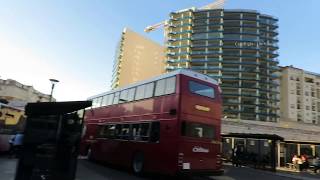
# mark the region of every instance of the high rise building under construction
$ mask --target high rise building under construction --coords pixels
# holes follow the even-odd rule
[[[221,84],[223,95],[224,116],[227,118],[266,121],[276,122],[279,117],[279,88],[278,63],[277,42],[278,30],[277,18],[269,15],[262,14],[253,10],[204,9],[191,8],[171,13],[165,29],[166,39],[166,68],[167,72],[182,68],[186,68],[209,75],[214,78],[218,79]]]

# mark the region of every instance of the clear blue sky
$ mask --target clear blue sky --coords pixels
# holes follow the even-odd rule
[[[49,78],[55,78],[61,81],[56,87],[55,97],[60,101],[65,100],[82,100],[94,94],[109,90],[115,49],[123,28],[128,27],[137,32],[145,35],[163,44],[163,31],[159,30],[146,35],[142,30],[147,26],[167,19],[170,12],[191,7],[200,7],[214,1],[206,0],[138,0],[134,1],[128,0],[34,0],[23,1],[9,0],[0,0],[0,60],[1,64],[0,78],[5,79],[9,78],[17,80],[25,84],[32,85],[37,89],[45,93],[50,93],[50,85]],[[311,71],[320,73],[320,27],[319,0],[228,0],[225,9],[253,9],[279,18],[279,41],[280,65],[291,65]]]

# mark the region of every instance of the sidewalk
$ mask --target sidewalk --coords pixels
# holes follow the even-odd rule
[[[310,171],[306,172],[297,172],[288,168],[277,168],[277,171],[275,172],[268,171],[266,170],[256,169],[249,167],[245,167],[247,166],[241,168],[244,168],[253,169],[260,172],[261,173],[277,175],[278,176],[288,178],[300,180],[319,180],[320,178],[320,173],[314,174],[314,173]],[[232,164],[230,163],[224,163],[224,166],[227,166],[232,167]]]
[[[288,177],[297,179],[312,180],[319,180],[320,178],[320,173],[315,174],[311,171],[304,171],[300,172],[287,168],[277,168],[277,170],[276,174],[283,177]]]

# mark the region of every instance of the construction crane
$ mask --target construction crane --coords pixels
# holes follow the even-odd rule
[[[198,9],[223,9],[224,5],[227,0],[218,0],[214,2],[200,8]],[[148,33],[157,29],[161,27],[166,27],[167,25],[167,21],[162,21],[162,22],[152,25],[148,26],[143,30],[147,33]]]
[[[201,9],[222,9],[224,8],[224,4],[225,4],[227,0],[218,0],[214,2],[200,8]]]
[[[148,26],[143,30],[148,33],[157,29],[161,27],[167,26],[166,25],[166,21],[164,21],[150,26]]]

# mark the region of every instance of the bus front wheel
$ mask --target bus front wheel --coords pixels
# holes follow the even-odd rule
[[[143,171],[144,165],[144,156],[142,152],[138,152],[134,154],[132,162],[132,168],[134,173],[138,175],[141,175]]]

